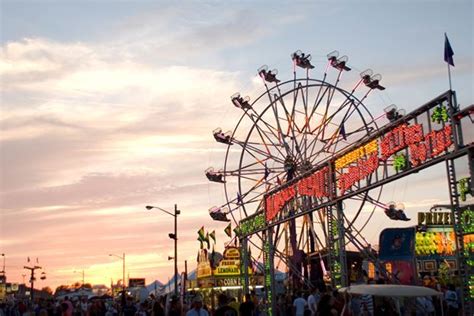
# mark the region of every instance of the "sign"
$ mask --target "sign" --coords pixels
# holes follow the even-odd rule
[[[452,129],[451,125],[446,125],[440,130],[435,130],[423,135],[423,124],[415,124],[411,125],[404,123],[384,134],[381,138],[373,140],[348,154],[349,155],[353,152],[357,153],[359,159],[355,160],[349,159],[349,161],[355,162],[347,168],[347,172],[340,174],[337,180],[337,185],[341,196],[357,183],[372,174],[391,157],[402,150],[407,148],[408,157],[402,156],[396,157],[400,165],[396,168],[400,171],[408,167],[408,160],[413,168],[430,159],[438,156],[445,152],[453,143],[452,138]],[[377,149],[377,140],[380,144],[380,155]],[[369,154],[363,155],[361,153],[369,152]],[[369,149],[365,148],[369,145]]]
[[[217,279],[217,285],[222,287],[223,286],[240,286],[240,279],[238,278],[223,278],[221,279]]]
[[[219,264],[215,270],[214,275],[217,276],[236,276],[240,275],[240,248],[230,246],[224,249],[223,258],[219,263]]]
[[[442,113],[448,113],[448,104],[453,96],[451,92],[447,92],[434,100],[405,116],[395,124],[389,125],[367,136],[356,144],[315,167],[310,175],[305,174],[290,181],[265,194],[264,199],[264,210],[266,225],[252,225],[253,221],[242,220],[243,227],[242,234],[250,234],[264,229],[270,224],[285,220],[289,218],[335,204],[338,200],[350,197],[382,185],[414,172],[430,165],[431,160],[435,159],[440,163],[442,157],[454,151],[454,131],[450,116],[437,114]],[[301,202],[297,199],[305,196],[312,197]]]
[[[380,260],[411,260],[414,258],[415,242],[415,228],[389,228],[383,230],[380,234],[380,238],[379,243],[380,247],[379,256]]]
[[[372,140],[367,144],[353,150],[339,158],[335,160],[335,168],[339,170],[340,169],[364,157],[368,156],[372,153],[378,151],[378,145],[377,140]]]
[[[212,273],[210,264],[209,263],[207,264],[203,263],[199,263],[198,265],[197,274],[197,278],[201,278],[211,276]]]
[[[129,278],[128,285],[128,287],[144,287],[145,285],[145,278]]]
[[[266,195],[265,200],[265,210],[266,220],[270,221],[274,219],[285,205],[288,202],[294,199],[297,195],[302,196],[310,196],[318,198],[329,197],[329,170],[327,166],[306,177],[305,177],[290,185],[281,189],[273,194]]]
[[[240,251],[238,248],[234,247],[228,247],[224,250],[223,257],[224,259],[237,260],[237,261],[240,260]]]
[[[264,212],[259,212],[240,221],[237,231],[238,231],[238,235],[242,236],[243,235],[248,235],[260,230],[264,228],[266,223],[265,220],[265,216]]]
[[[424,225],[428,226],[435,225],[452,226],[453,222],[452,213],[450,212],[419,212],[418,215],[418,225]]]
[[[219,264],[214,274],[216,276],[221,276],[236,275],[240,275],[240,269],[239,265],[223,265]]]

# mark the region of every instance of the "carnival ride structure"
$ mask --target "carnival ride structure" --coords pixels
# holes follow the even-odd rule
[[[450,90],[408,114],[394,105],[387,107],[382,115],[374,117],[366,104],[373,92],[386,89],[381,84],[382,76],[369,69],[360,72],[357,80],[348,80],[353,86],[345,89],[342,78],[353,69],[348,64],[348,57],[333,51],[326,56],[327,62],[321,80],[311,78],[310,73],[314,68],[311,56],[296,50],[291,56],[293,67],[293,78],[285,81],[279,80],[277,70],[271,70],[265,65],[257,70],[265,90],[252,101],[238,93],[231,96],[231,103],[243,112],[232,131],[223,133],[221,128],[214,129],[213,134],[216,141],[227,147],[223,168],[216,171],[211,167],[204,172],[209,180],[223,185],[226,201],[223,205],[209,209],[211,217],[218,221],[233,221],[237,226],[236,231],[244,258],[250,245],[261,250],[260,254],[255,253],[254,261],[264,260],[267,310],[270,314],[275,303],[272,282],[274,267],[283,264],[287,269],[291,287],[310,286],[327,276],[335,287],[348,286],[348,271],[345,248],[349,243],[375,264],[380,264],[362,233],[370,222],[374,213],[381,208],[391,220],[410,220],[396,203],[380,201],[383,185],[441,162],[445,161],[458,246],[460,275],[467,288],[473,267],[469,265],[462,244],[464,234],[461,225],[456,225],[461,219],[460,202],[454,161],[460,157],[468,156],[471,180],[474,172],[474,149],[472,131],[474,106],[459,110],[454,91]],[[381,264],[378,269],[388,279],[392,278]],[[248,283],[248,276],[243,274],[244,291]],[[321,255],[327,256],[327,270]],[[318,254],[318,260],[310,260],[313,254]],[[299,77],[298,68],[303,70],[304,76]],[[469,191],[472,195],[472,181],[469,181]],[[368,216],[361,216],[363,210],[368,211]],[[467,130],[469,135],[468,139],[462,138]],[[466,288],[465,297],[469,295]]]

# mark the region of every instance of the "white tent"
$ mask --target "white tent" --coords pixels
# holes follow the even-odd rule
[[[352,294],[368,295],[379,296],[402,297],[411,297],[434,296],[439,296],[444,294],[442,293],[426,287],[416,286],[401,285],[383,284],[376,284],[374,285],[355,285],[339,289],[340,292],[346,292]]]

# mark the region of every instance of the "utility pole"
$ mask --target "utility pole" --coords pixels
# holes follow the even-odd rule
[[[1,272],[4,277],[6,273],[5,268],[5,255],[3,252],[1,255],[3,258],[3,267]]]
[[[36,266],[36,265],[32,267],[26,266],[24,266],[24,269],[30,270],[31,275],[30,278],[30,294],[31,302],[34,302],[34,288],[35,274],[35,270],[39,269],[43,269],[42,268],[41,266]]]
[[[177,208],[177,204],[175,204],[174,207],[174,274],[175,292],[175,296],[178,297],[178,269],[177,244],[178,240],[177,231],[177,217],[179,213],[178,209]]]
[[[177,205],[178,204],[174,204],[174,213],[172,213],[166,210],[156,206],[147,205],[145,208],[148,210],[155,209],[157,209],[170,215],[174,217],[174,233],[172,233],[168,234],[169,238],[174,240],[174,285],[175,283],[174,289],[174,293],[177,298],[178,296],[178,264],[177,249],[178,245],[177,226],[177,218],[180,213],[180,210],[178,210]]]

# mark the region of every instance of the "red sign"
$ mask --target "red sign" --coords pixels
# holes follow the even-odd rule
[[[318,198],[327,197],[329,196],[328,183],[329,175],[329,171],[328,167],[324,167],[313,174],[300,180],[292,185],[281,190],[272,195],[268,195],[265,199],[266,220],[269,221],[275,218],[276,216],[285,205],[286,203],[295,198],[298,194],[301,196],[313,196]]]
[[[452,137],[452,128],[450,124],[438,131],[433,131],[423,136],[423,127],[420,123],[411,125],[403,124],[386,133],[380,141],[380,146],[381,152],[379,158],[378,152],[374,152],[365,159],[361,158],[347,168],[347,172],[342,174],[338,177],[337,184],[341,194],[343,194],[359,181],[364,179],[376,171],[379,166],[379,162],[388,160],[392,155],[408,147],[409,151],[409,160],[412,167],[414,167],[425,162],[426,160],[440,155],[453,144]]]

